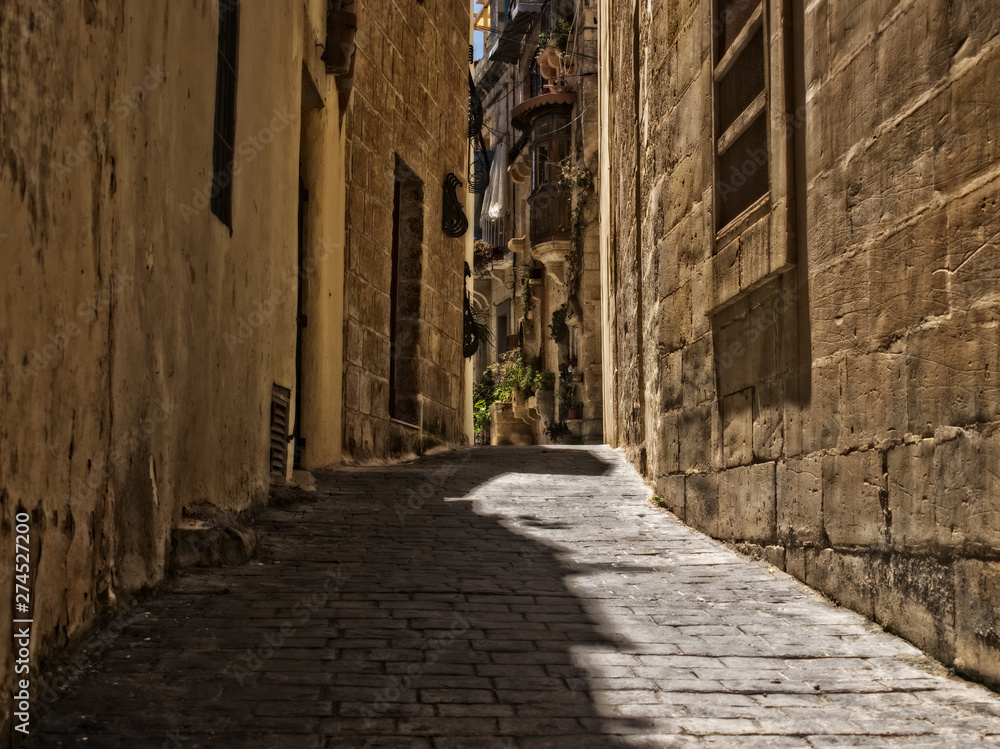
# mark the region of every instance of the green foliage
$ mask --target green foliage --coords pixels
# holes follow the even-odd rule
[[[491,404],[495,399],[494,393],[495,389],[494,369],[491,367],[485,370],[480,379],[474,386],[474,401],[485,400],[489,401],[486,406]]]
[[[487,407],[494,402],[511,402],[516,391],[528,395],[533,391],[538,369],[537,360],[524,361],[519,351],[513,351],[504,355],[499,362],[492,365],[486,370],[476,389],[474,399],[487,401]]]
[[[496,400],[495,392],[496,386],[494,376],[495,372],[492,367],[486,369],[479,380],[474,386],[473,400],[474,404],[474,425],[476,432],[483,433],[489,428],[491,420],[490,408]]]
[[[484,432],[490,425],[490,408],[495,402],[506,403],[511,402],[516,391],[526,396],[539,389],[554,389],[555,374],[539,371],[539,361],[535,359],[525,361],[518,350],[504,354],[501,360],[486,369],[474,387],[473,399],[474,407],[474,424],[477,432]],[[548,384],[548,388],[540,388],[538,382]]]
[[[534,388],[536,392],[554,390],[556,379],[555,372],[540,371],[535,375],[534,382]]]
[[[490,407],[492,404],[483,399],[475,400],[474,407],[474,427],[475,431],[481,433],[486,431],[490,427],[491,418]]]
[[[585,166],[574,166],[568,162],[563,164],[560,182],[564,185],[570,187],[574,187],[589,192],[593,191],[595,183],[593,173]]]
[[[566,322],[567,314],[567,308],[565,303],[553,312],[552,316],[552,320],[549,326],[551,338],[558,343],[566,343],[569,339],[569,329]]]
[[[522,268],[522,276],[520,286],[520,293],[523,304],[525,316],[534,307],[534,298],[531,289],[530,278],[533,266],[525,264]]]
[[[477,338],[481,341],[490,344],[493,340],[493,333],[486,318],[487,314],[485,310],[480,310],[473,308],[471,324],[475,332]]]
[[[508,252],[504,247],[493,246],[483,240],[476,240],[474,244],[473,261],[474,269],[479,277],[484,277],[488,275],[494,264],[503,261]]]
[[[537,59],[548,45],[551,40],[556,49],[562,51],[566,51],[570,32],[572,29],[572,24],[569,20],[563,19],[558,22],[555,29],[548,31],[543,31],[539,34],[538,41],[538,47],[535,56]]]
[[[575,387],[565,385],[559,394],[560,402],[564,407],[569,408],[576,406],[576,398]]]

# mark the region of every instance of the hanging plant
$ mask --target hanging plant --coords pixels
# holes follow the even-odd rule
[[[492,332],[489,326],[483,319],[482,313],[473,309],[467,294],[464,307],[463,352],[466,359],[476,354],[482,342],[490,343],[492,339]]]
[[[590,169],[585,166],[579,167],[567,163],[562,166],[561,177],[561,185],[569,187],[578,188],[588,192],[592,192],[594,188],[594,176]]]
[[[520,294],[522,299],[525,317],[533,308],[534,304],[534,298],[532,294],[530,281],[532,270],[532,265],[526,265],[522,267],[522,274],[520,286]]]
[[[474,244],[474,265],[476,272],[479,277],[483,277],[488,274],[493,264],[502,261],[508,251],[504,248],[494,246],[483,240],[477,240]]]
[[[492,253],[492,249],[491,245],[483,240],[476,240],[474,244],[474,249],[473,256],[474,262],[473,264],[476,271],[480,272],[489,264]]]
[[[538,39],[538,47],[536,51],[535,58],[539,57],[546,47],[550,45],[563,52],[567,49],[569,34],[572,29],[572,25],[570,21],[564,19],[559,21],[554,29],[540,32]]]
[[[561,405],[566,408],[571,408],[576,406],[576,402],[575,387],[567,385],[560,391],[559,397]]]
[[[559,343],[568,343],[569,337],[569,328],[566,321],[567,315],[567,306],[565,303],[552,313],[552,320],[549,326],[550,334],[551,339]]]
[[[571,248],[565,256],[567,288],[571,297],[578,291],[579,283],[582,273],[582,252],[584,225],[582,208],[578,205],[573,209],[571,217]]]

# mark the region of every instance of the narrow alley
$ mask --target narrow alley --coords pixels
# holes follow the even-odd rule
[[[62,698],[42,706],[30,746],[237,748],[577,749],[613,747],[1000,747],[1000,697],[984,688],[947,675],[941,665],[847,609],[838,608],[780,571],[739,555],[652,506],[649,490],[619,452],[606,447],[481,447],[443,453],[393,467],[346,468],[317,474],[317,490],[274,501],[256,525],[263,538],[260,557],[242,566],[203,569],[168,580],[163,591],[133,609],[101,650],[82,653],[82,667]]]

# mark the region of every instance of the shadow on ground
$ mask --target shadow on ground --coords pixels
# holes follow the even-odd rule
[[[574,648],[601,646],[605,636],[566,581],[580,570],[563,564],[556,548],[519,534],[500,518],[477,513],[468,496],[487,482],[510,473],[529,474],[535,491],[566,484],[566,477],[605,475],[610,466],[586,450],[478,448],[424,459],[400,467],[347,469],[318,475],[318,493],[293,497],[266,512],[257,527],[265,536],[261,560],[237,568],[202,570],[174,579],[77,682],[36,729],[32,746],[145,747],[408,747],[515,748],[620,746],[613,735],[630,733],[628,724],[602,718],[591,698],[586,674],[573,665]],[[518,520],[532,527],[538,522],[526,515]]]

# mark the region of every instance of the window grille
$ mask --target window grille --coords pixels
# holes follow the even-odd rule
[[[236,91],[237,81],[240,0],[219,0],[219,30],[213,151],[213,185],[211,201],[212,212],[232,230],[233,171],[235,150]]]

